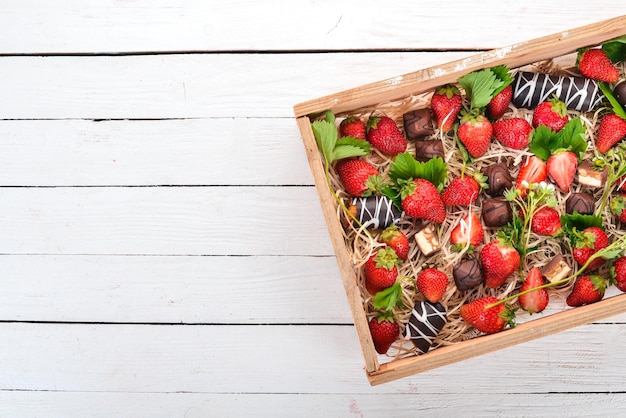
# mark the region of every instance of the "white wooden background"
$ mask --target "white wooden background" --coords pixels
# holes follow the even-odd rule
[[[0,417],[357,417],[472,416],[624,416],[626,412],[626,315],[376,387],[370,387],[364,374],[362,357],[292,110],[296,103],[466,56],[476,52],[562,31],[626,13],[625,1],[510,1],[438,2],[313,0],[285,1],[5,0],[0,3],[0,365]]]

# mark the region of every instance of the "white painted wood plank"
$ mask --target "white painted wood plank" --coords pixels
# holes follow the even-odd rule
[[[248,393],[371,394],[394,393],[418,397],[439,394],[482,396],[486,394],[561,393],[624,393],[626,386],[620,366],[626,359],[626,332],[621,325],[589,325],[379,386],[370,387],[365,377],[357,339],[352,326],[262,326],[99,325],[3,323],[0,328],[3,338],[0,353],[3,372],[0,376],[0,388],[4,390],[95,392],[137,392]],[[491,405],[497,412],[498,405]]]
[[[298,129],[293,118],[210,118],[204,119],[150,120],[114,120],[97,122],[85,120],[0,120],[0,185],[5,186],[166,185],[312,185],[313,182]]]
[[[242,257],[108,256],[13,256],[0,256],[3,290],[0,294],[0,320],[19,321],[83,322],[251,324],[258,323],[327,323],[350,324],[352,319],[334,257],[260,256]]]
[[[34,254],[199,255],[333,255],[326,226],[314,187],[168,187],[20,188],[0,188],[0,236],[11,238],[0,240],[0,254]]]
[[[452,0],[422,3],[419,7],[412,7],[399,0],[389,1],[382,8],[377,1],[299,1],[293,2],[267,1],[260,3],[252,1],[238,2],[225,7],[222,2],[197,0],[178,2],[140,0],[130,2],[86,0],[35,2],[12,0],[5,3],[0,13],[0,24],[5,35],[0,39],[0,53],[29,53],[52,52],[57,53],[198,50],[267,50],[416,48],[473,48],[501,46],[569,29],[626,13],[623,2],[616,0],[603,0],[591,7],[587,2],[569,1],[565,3],[532,0],[521,3],[484,0],[473,2],[471,9]],[[456,29],[461,25],[467,28],[461,37]],[[449,22],[450,29],[445,29],[445,22]]]
[[[56,119],[79,118],[96,119],[246,117],[293,117],[293,106],[298,103],[368,83],[389,78],[470,55],[470,52],[421,52],[417,53],[277,54],[211,54],[187,55],[0,57],[0,94],[11,99],[0,101],[0,113],[3,119]]]
[[[453,395],[447,393],[422,395],[385,393],[381,394],[254,394],[184,393],[40,392],[0,391],[0,415],[5,416],[61,418],[74,417],[109,418],[113,416],[131,416],[135,418],[169,418],[173,417],[196,418],[216,417],[225,418],[240,418],[244,416],[291,417],[376,417],[387,418],[391,416],[398,418],[421,416],[449,418],[463,412],[465,416],[497,417],[508,416],[543,417],[563,417],[569,411],[576,411],[576,416],[622,416],[626,414],[626,396],[622,393],[547,393],[510,394],[496,393]]]

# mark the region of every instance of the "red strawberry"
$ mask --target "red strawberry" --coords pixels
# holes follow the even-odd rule
[[[621,256],[615,260],[611,268],[611,276],[615,283],[617,288],[622,292],[626,292],[626,256]]]
[[[468,206],[474,202],[475,202],[478,197],[480,189],[480,185],[473,176],[464,176],[460,177],[455,177],[442,193],[441,197],[445,206]]]
[[[398,229],[396,225],[389,225],[381,234],[381,240],[390,247],[393,248],[399,258],[404,261],[408,259],[409,245],[408,238],[403,232]]]
[[[614,114],[608,114],[602,118],[597,132],[596,145],[597,150],[602,153],[605,153],[617,143],[626,138],[626,120]]]
[[[609,241],[605,231],[598,227],[588,227],[581,232],[577,231],[574,231],[574,235],[571,237],[573,245],[572,253],[573,257],[578,264],[582,267],[588,261],[591,256],[609,245]],[[592,271],[600,267],[605,261],[602,257],[598,257],[591,262],[587,267],[587,271]]]
[[[527,192],[527,188],[529,184],[536,184],[546,180],[547,176],[547,166],[545,162],[538,157],[533,155],[528,157],[520,169],[516,182],[516,189],[520,190],[523,196],[525,196]]]
[[[547,175],[558,187],[563,193],[568,193],[575,177],[578,166],[578,157],[572,151],[565,151],[561,152],[558,152],[550,156],[547,162]]]
[[[485,154],[489,147],[493,131],[492,126],[488,119],[484,115],[471,112],[462,117],[457,133],[460,140],[471,155],[476,158]]]
[[[407,150],[407,142],[394,120],[386,116],[371,116],[368,121],[366,128],[366,136],[368,141],[376,148],[387,155],[394,156]]]
[[[516,249],[506,243],[498,241],[492,241],[481,248],[481,262],[484,280],[487,287],[496,288],[503,284],[509,276],[517,270],[520,264],[520,255]]]
[[[490,305],[500,301],[492,296],[485,296],[461,306],[460,313],[463,319],[478,330],[485,333],[490,334],[502,331],[507,324],[512,325],[513,319],[511,311],[503,304],[486,309],[485,308]]]
[[[340,124],[339,128],[340,136],[343,137],[348,136],[364,140],[366,139],[366,127],[364,122],[359,118],[355,116],[350,116],[343,120]]]
[[[533,112],[532,122],[532,126],[536,128],[540,125],[544,125],[556,132],[560,131],[568,121],[567,109],[565,103],[556,97],[543,102],[538,105]]]
[[[365,262],[364,269],[365,285],[368,292],[372,295],[391,286],[395,283],[398,276],[398,268],[399,260],[395,252],[392,248],[382,248],[370,256],[370,258]]]
[[[506,111],[511,100],[512,96],[512,86],[513,85],[509,84],[501,91],[493,97],[487,106],[487,113],[492,120],[498,119],[502,117]]]
[[[384,313],[372,318],[369,323],[369,327],[376,351],[380,354],[385,354],[391,346],[398,338],[400,329],[393,316],[389,313]]]
[[[522,308],[532,314],[543,311],[548,304],[549,300],[549,296],[546,289],[538,289],[519,296],[518,300]],[[520,288],[520,292],[524,292],[531,289],[541,286],[544,284],[543,278],[541,272],[538,267],[533,267],[529,272],[524,282]]]
[[[611,83],[618,81],[619,77],[619,72],[605,52],[599,48],[595,48],[593,49],[584,49],[579,52],[577,59],[578,68],[585,77],[596,80]]]
[[[378,171],[375,166],[370,163],[363,160],[355,159],[345,159],[338,162],[335,167],[337,173],[346,190],[346,192],[353,196],[366,196],[379,189],[381,181]]]
[[[432,303],[438,302],[446,291],[448,284],[448,276],[443,271],[430,267],[421,271],[416,278],[416,284],[417,288],[423,295],[426,299]]]
[[[579,306],[594,303],[602,299],[604,295],[606,287],[606,280],[600,276],[594,275],[587,275],[585,276],[579,277],[575,283],[571,292],[566,299],[566,304],[569,306]]]
[[[450,130],[455,122],[462,106],[462,98],[458,89],[455,85],[448,84],[437,89],[434,93],[431,99],[431,106],[436,121],[441,131],[446,132]]]
[[[480,219],[476,213],[471,211],[463,218],[462,218],[452,231],[450,237],[450,242],[455,245],[464,245],[468,243],[473,246],[476,246],[482,243],[484,238],[484,231]]]
[[[531,230],[535,233],[541,235],[554,235],[561,230],[561,226],[560,213],[555,209],[550,207],[544,206],[535,213],[531,222]]]
[[[429,220],[438,223],[442,223],[445,219],[446,213],[444,204],[435,186],[427,180],[418,178],[407,183],[401,191],[402,207],[407,215],[414,218]]]
[[[622,193],[612,198],[610,205],[611,212],[616,215],[620,222],[626,223],[626,194]]]
[[[531,142],[533,128],[526,119],[517,117],[519,118],[503,119],[499,120],[493,123],[493,136],[503,145],[513,149],[520,150],[526,147]]]

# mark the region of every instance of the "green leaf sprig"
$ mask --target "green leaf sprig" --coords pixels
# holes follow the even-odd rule
[[[513,79],[508,69],[504,64],[499,66],[473,71],[459,78],[457,81],[465,91],[466,95],[470,100],[470,109],[482,109],[486,107],[494,96],[504,89],[508,85],[513,81]]]
[[[565,126],[559,132],[555,132],[544,125],[540,125],[533,131],[532,141],[529,146],[529,150],[546,162],[552,154],[562,151],[571,151],[578,157],[579,161],[582,160],[584,154],[587,149],[589,144],[586,138],[586,130],[580,118],[576,117],[569,120]]]
[[[338,130],[335,121],[335,117],[331,110],[327,111],[325,119],[315,121],[311,124],[318,147],[322,153],[327,167],[335,160],[359,156],[364,156],[369,154],[371,150],[371,146],[369,142],[349,136],[338,139]]]
[[[594,169],[602,170],[607,169],[607,177],[602,196],[600,200],[600,205],[597,211],[598,214],[602,214],[608,202],[609,197],[615,188],[617,183],[622,177],[626,175],[626,144],[622,143],[602,154],[598,152],[592,162]]]

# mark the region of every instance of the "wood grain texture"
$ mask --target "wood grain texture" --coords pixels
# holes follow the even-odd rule
[[[5,35],[0,43],[0,53],[106,53],[160,51],[214,51],[388,49],[492,48],[525,40],[532,36],[541,36],[609,18],[626,12],[623,2],[616,0],[604,0],[591,7],[586,2],[533,0],[522,2],[482,0],[474,2],[471,9],[450,0],[421,3],[419,7],[413,7],[400,0],[387,1],[383,8],[377,1],[331,0],[290,2],[266,1],[261,9],[254,1],[241,1],[225,7],[222,2],[197,0],[178,2],[140,0],[130,2],[89,0],[53,1],[42,3],[14,0],[7,2],[0,13],[0,24]],[[462,27],[466,29],[461,36],[457,30],[442,30],[442,21],[447,21],[452,28]]]
[[[3,274],[3,290],[0,294],[0,319],[7,321],[21,321],[198,324],[267,324],[271,323],[308,324],[352,324],[352,319],[334,257],[270,256],[102,256],[62,256],[4,255],[0,257]]]
[[[319,53],[297,54],[191,54],[120,56],[36,56],[3,57],[0,69],[0,94],[13,100],[0,102],[0,113],[4,119],[144,119],[178,118],[251,117],[293,117],[293,104],[361,85],[471,55],[467,52],[408,52],[404,53],[345,53],[337,54]]]
[[[205,185],[218,186],[231,185],[280,186],[313,185],[312,178],[294,118],[243,118],[174,119],[158,120],[107,120],[103,121],[83,120],[0,120],[0,186],[116,186]]]
[[[194,255],[294,255],[325,256],[332,255],[327,229],[322,219],[320,206],[313,187],[151,187],[19,188],[0,188],[0,220],[0,235],[12,238],[0,241],[0,253],[9,254]],[[306,235],[293,226],[306,226]]]
[[[553,393],[624,393],[626,384],[621,373],[609,373],[625,361],[626,332],[623,326],[589,324],[555,335],[371,388],[364,375],[363,362],[354,328],[350,326],[228,325],[199,326],[92,324],[58,324],[2,323],[0,331],[9,344],[0,345],[0,360],[4,366],[0,378],[0,388],[4,390],[83,392],[164,393],[181,392],[202,393],[329,394],[380,394],[404,394],[415,397],[441,394],[482,397],[490,408],[491,394],[519,395],[520,402],[524,402],[524,394]]]

